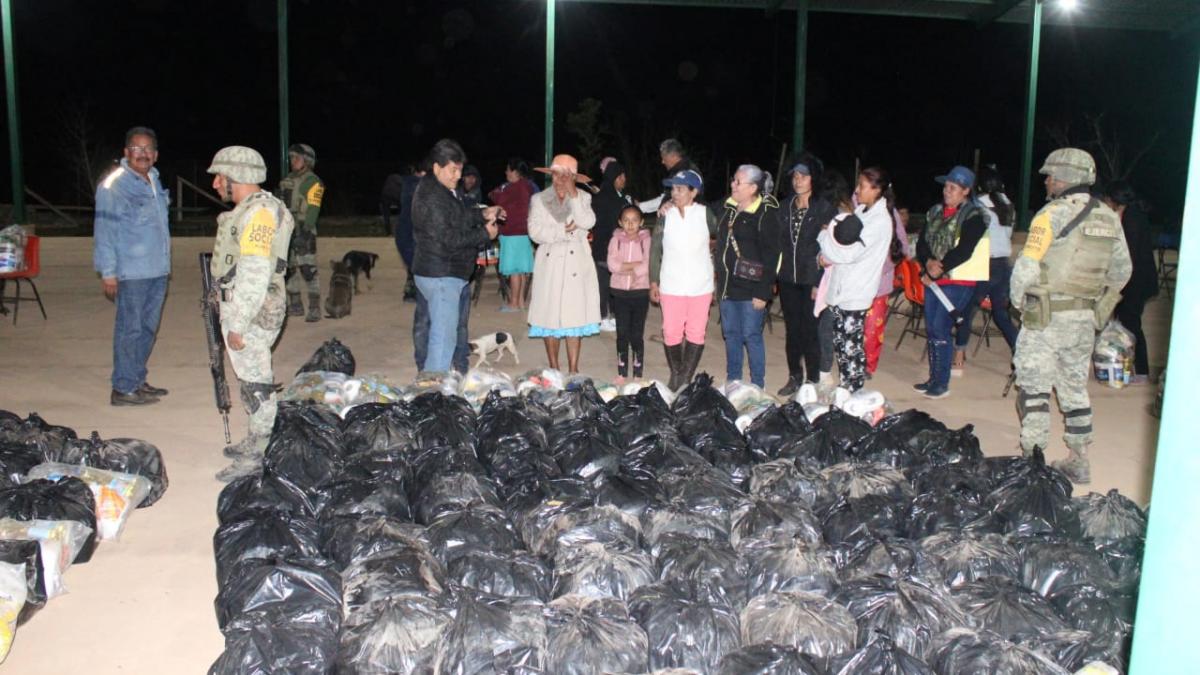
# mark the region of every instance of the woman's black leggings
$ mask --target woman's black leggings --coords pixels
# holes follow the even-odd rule
[[[634,363],[641,364],[644,351],[644,328],[649,306],[649,291],[645,289],[631,291],[611,289],[610,306],[616,320],[617,334],[617,353],[622,359],[630,348],[633,352]]]

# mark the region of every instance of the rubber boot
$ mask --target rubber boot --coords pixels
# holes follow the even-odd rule
[[[308,296],[309,305],[305,319],[306,322],[315,322],[319,321],[321,317],[320,300],[320,294],[309,293]]]
[[[288,299],[287,316],[303,316],[305,312],[301,299],[301,293],[289,292],[287,293]]]
[[[692,343],[685,340],[684,345],[684,351],[681,376],[681,386],[685,386],[692,382],[695,372],[698,367],[705,345]]]
[[[672,391],[676,391],[680,386],[680,380],[681,376],[684,352],[684,348],[683,343],[675,345],[664,345],[664,348],[670,372],[670,378],[667,386]]]
[[[1078,448],[1068,447],[1068,457],[1063,460],[1058,460],[1051,463],[1052,466],[1060,471],[1076,484],[1090,484],[1090,463],[1087,456],[1088,452],[1087,447]]]

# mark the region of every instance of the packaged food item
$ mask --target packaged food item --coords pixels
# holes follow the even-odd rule
[[[130,514],[151,491],[151,482],[141,475],[108,471],[87,466],[56,463],[45,463],[34,467],[27,473],[26,480],[42,479],[55,480],[69,476],[79,478],[89,487],[95,499],[95,505],[98,537],[104,541],[117,541]]]
[[[0,540],[33,540],[38,542],[41,549],[43,568],[47,597],[52,598],[67,592],[61,576],[72,563],[92,532],[90,528],[76,521],[49,521],[39,520],[21,521],[5,518],[0,520]]]
[[[27,594],[25,563],[15,564],[0,562],[0,664],[6,659],[14,639],[18,618],[25,603]]]

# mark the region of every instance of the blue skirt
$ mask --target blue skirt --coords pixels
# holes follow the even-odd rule
[[[528,336],[532,338],[549,337],[557,338],[570,337],[583,337],[599,334],[599,323],[591,323],[583,326],[567,328],[554,329],[531,325],[529,331]]]
[[[499,273],[506,276],[517,274],[531,274],[534,266],[533,249],[529,235],[514,235],[510,236],[500,235],[500,248]]]

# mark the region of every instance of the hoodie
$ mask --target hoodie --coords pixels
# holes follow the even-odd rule
[[[612,161],[607,165],[603,174],[602,185],[592,201],[592,209],[596,216],[596,223],[592,231],[591,249],[594,261],[603,262],[607,259],[609,242],[618,226],[621,211],[625,206],[633,204],[633,200],[616,189],[615,182],[618,177],[625,173],[624,167],[618,161]]]

